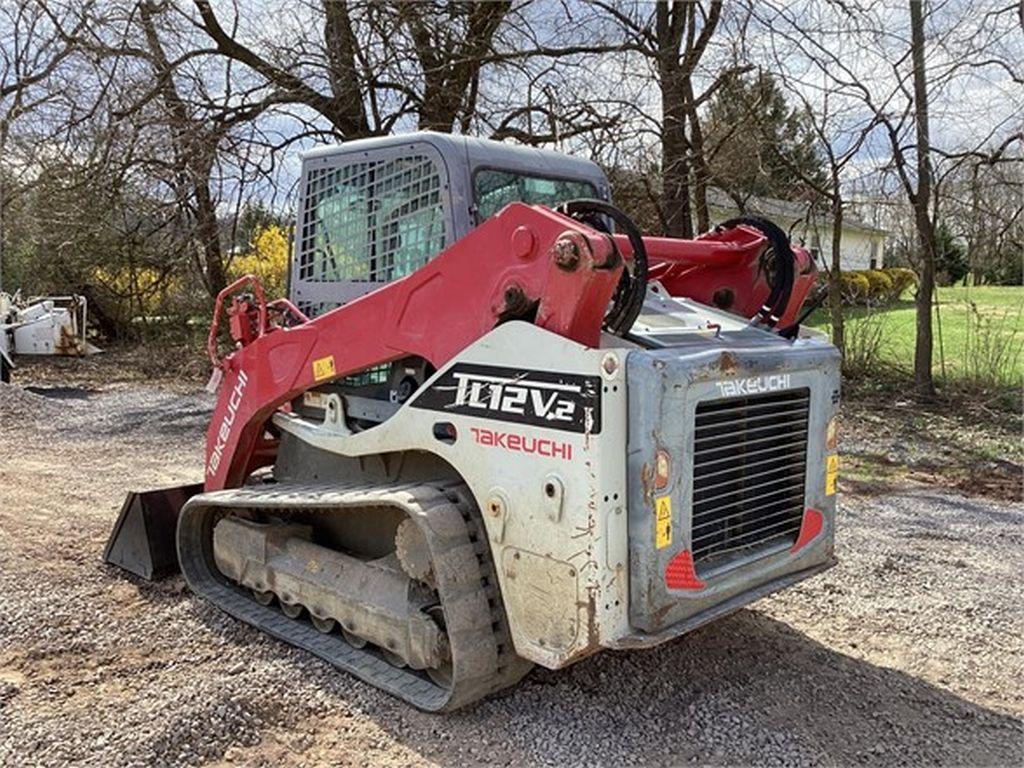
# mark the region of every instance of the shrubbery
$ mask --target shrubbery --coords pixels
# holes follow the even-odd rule
[[[287,232],[280,226],[272,224],[257,231],[248,251],[235,257],[229,270],[229,278],[233,280],[247,274],[253,274],[259,279],[265,290],[268,300],[286,296],[286,275],[288,268],[289,250]]]
[[[897,301],[909,287],[916,283],[916,275],[912,270],[905,268],[885,268],[874,270],[851,270],[842,272],[840,276],[841,295],[843,303],[849,305],[864,305],[879,306]]]
[[[870,291],[870,285],[868,280],[864,271],[848,271],[840,273],[840,283],[842,299],[845,304],[858,304],[863,303],[869,299]]]

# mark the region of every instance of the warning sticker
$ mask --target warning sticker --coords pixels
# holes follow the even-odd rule
[[[335,364],[333,355],[317,359],[313,361],[313,373],[315,381],[320,381],[335,376]]]
[[[834,454],[827,456],[827,460],[825,486],[825,495],[834,495],[836,492],[837,479],[838,475],[839,460],[839,456]]]
[[[669,496],[663,496],[655,498],[655,504],[656,548],[660,549],[670,545],[672,541],[672,513],[671,500]]]

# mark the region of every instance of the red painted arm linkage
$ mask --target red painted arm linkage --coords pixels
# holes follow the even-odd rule
[[[537,302],[535,324],[588,346],[598,346],[603,317],[622,271],[621,258],[608,238],[573,220],[544,208],[513,204],[452,245],[414,273],[310,321],[291,328],[275,328],[227,356],[222,363],[224,377],[206,443],[206,490],[239,486],[253,470],[272,461],[276,446],[262,442],[265,424],[277,408],[317,384],[411,355],[422,357],[438,368],[495,326],[509,303]],[[562,267],[554,259],[559,250]]]
[[[610,238],[549,209],[514,203],[442,252],[416,272],[312,320],[290,328],[270,328],[220,362],[224,377],[206,443],[206,490],[239,486],[253,470],[273,462],[277,443],[264,437],[265,424],[277,409],[315,385],[409,356],[422,357],[438,368],[493,328],[510,309],[537,306],[534,323],[586,346],[598,347],[603,318],[622,271],[620,253],[633,257],[623,237]],[[755,229],[738,227],[689,240],[646,238],[651,278],[660,280],[673,296],[686,296],[709,305],[718,304],[724,290],[732,294],[731,312],[752,317],[768,295],[769,287],[757,261],[766,241]],[[781,325],[791,323],[815,277],[807,252],[794,248],[798,258],[796,283]]]

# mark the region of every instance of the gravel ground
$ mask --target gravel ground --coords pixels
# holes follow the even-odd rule
[[[1024,612],[1021,599],[1024,505],[961,496],[918,483],[878,496],[845,494],[838,544],[841,566],[658,649],[598,655],[557,673],[538,669],[516,688],[463,712],[441,717],[419,713],[305,655],[239,624],[188,594],[180,578],[151,584],[125,577],[100,562],[100,552],[126,490],[193,481],[200,473],[202,433],[212,400],[174,387],[126,383],[28,392],[0,385],[0,765],[354,765],[485,764],[505,765],[760,764],[775,765],[924,764],[1020,765],[1024,759]]]

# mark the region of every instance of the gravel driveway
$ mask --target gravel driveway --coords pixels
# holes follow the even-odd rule
[[[70,389],[35,394],[0,385],[0,765],[334,765],[487,764],[510,765],[751,764],[959,764],[1020,765],[1024,758],[1023,505],[964,497],[918,485],[884,496],[844,495],[838,547],[841,566],[656,650],[598,655],[557,673],[537,669],[520,686],[468,710],[442,717],[421,714],[321,663],[241,625],[188,594],[180,578],[151,584],[124,577],[100,562],[102,547],[126,490],[196,480],[200,470],[202,433],[212,399],[144,385],[127,383],[97,391]]]

